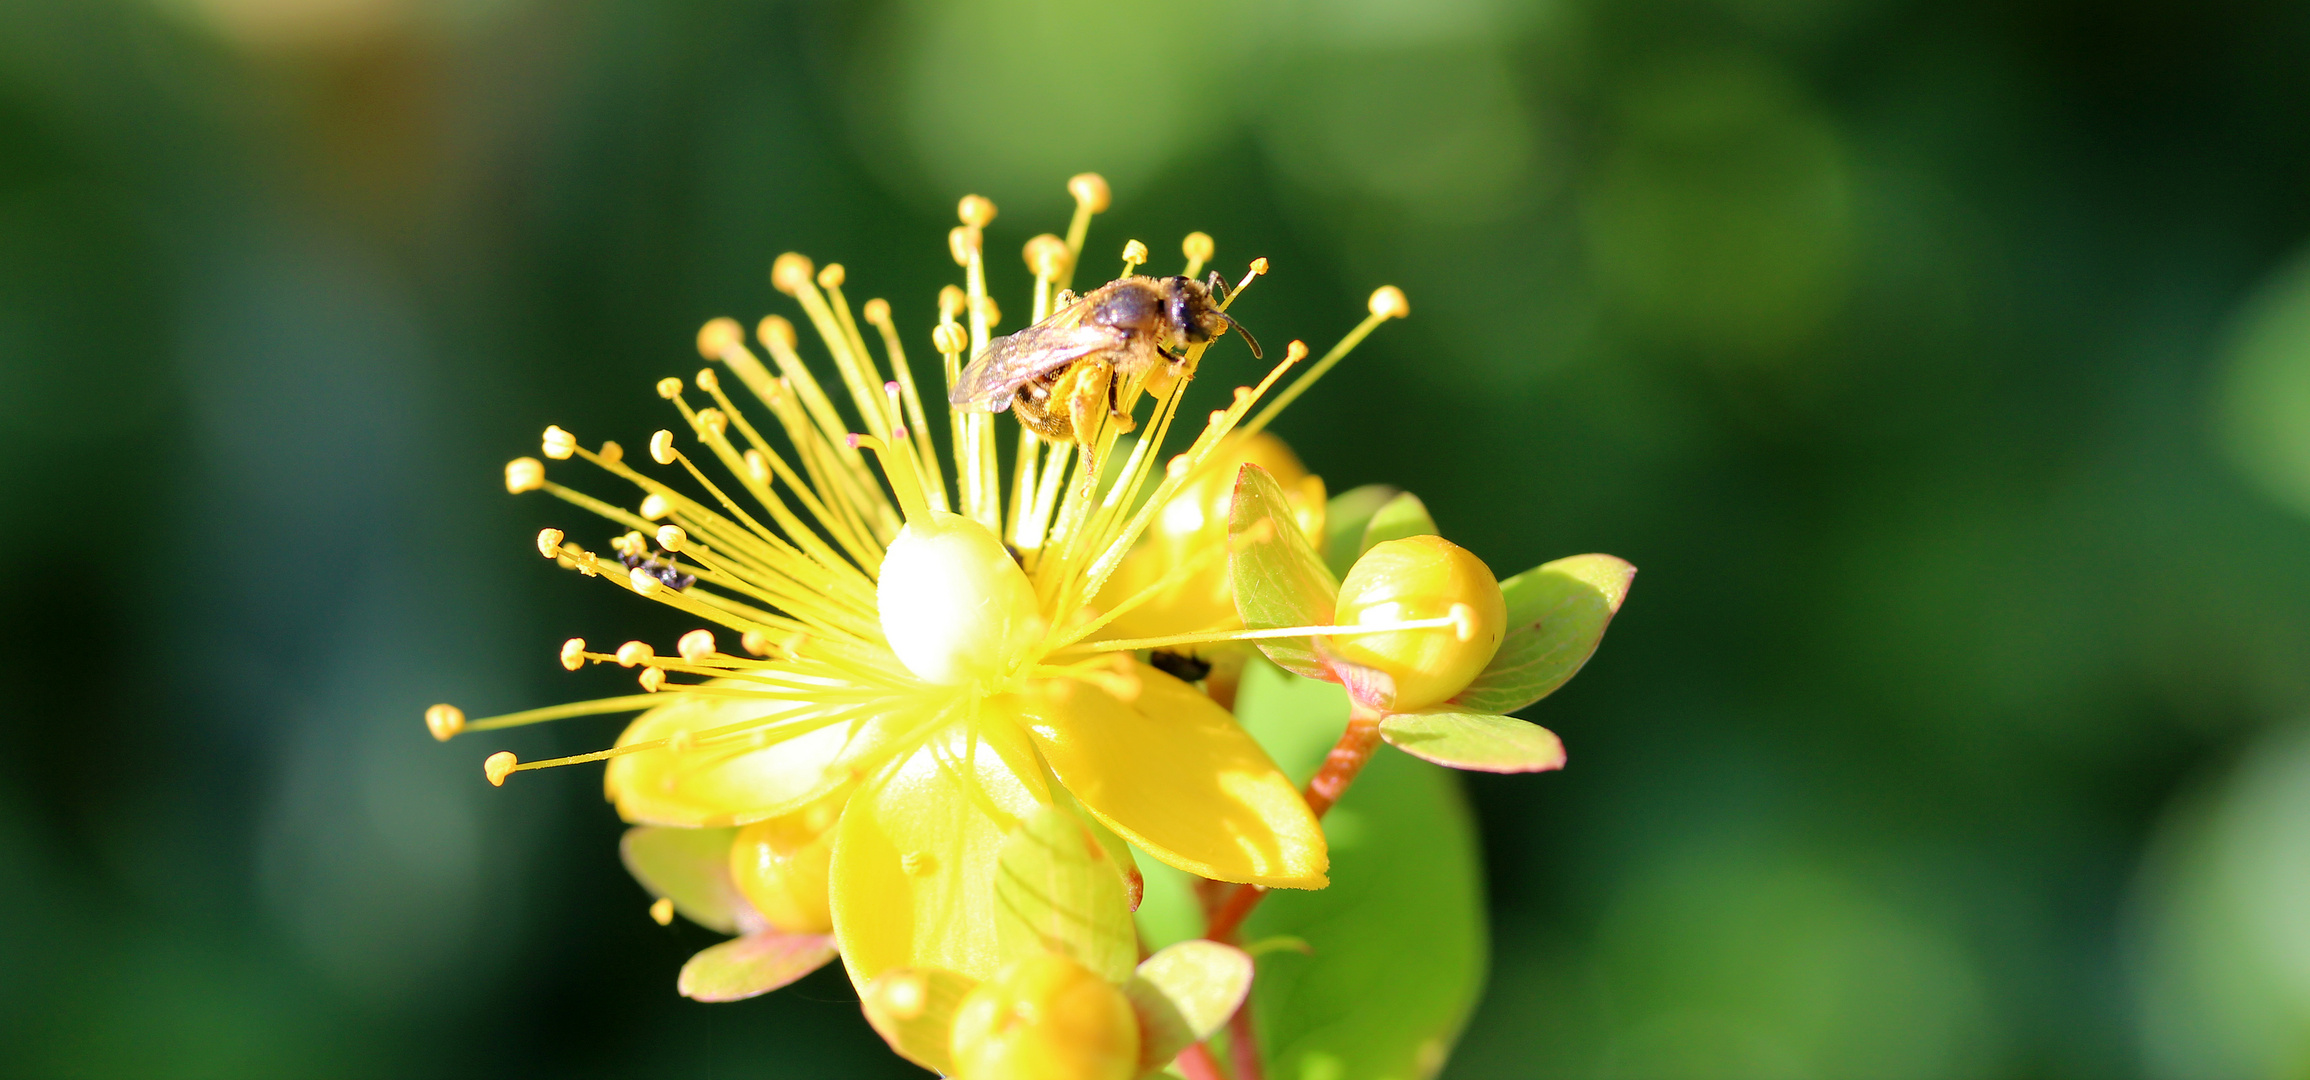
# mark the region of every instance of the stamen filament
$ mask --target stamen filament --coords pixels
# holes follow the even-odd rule
[[[1090,643],[1079,647],[1101,651],[1132,651],[1217,642],[1290,637],[1326,636],[1350,636],[1465,625],[1466,617],[1458,613],[1433,618],[1385,623],[1228,630],[1150,638],[1113,640]]]
[[[1391,317],[1390,313],[1372,312],[1317,362],[1263,408],[1261,412],[1240,429],[1246,437],[1260,432],[1285,408],[1301,395],[1359,344],[1381,323]]]
[[[662,702],[660,698],[647,694],[576,702],[500,715],[466,723],[464,730],[469,731],[501,729],[567,718],[644,710]]]

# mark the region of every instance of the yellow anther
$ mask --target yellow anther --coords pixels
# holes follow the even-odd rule
[[[670,553],[680,552],[685,546],[688,538],[685,530],[678,525],[668,524],[661,527],[655,532],[659,547]]]
[[[991,326],[999,323],[1001,319],[1000,309],[995,300],[990,296],[982,296],[978,301],[979,310],[983,315],[986,322]]]
[[[629,531],[613,538],[610,543],[613,550],[621,555],[637,557],[646,556],[648,549],[644,538],[639,531]]]
[[[1215,253],[1215,241],[1208,233],[1196,231],[1187,235],[1183,240],[1182,249],[1186,258],[1198,264],[1208,261]]]
[[[768,657],[774,646],[769,634],[761,631],[750,630],[743,632],[741,639],[742,648],[751,655],[759,657]]]
[[[736,320],[728,317],[717,317],[703,324],[697,335],[697,348],[702,357],[709,360],[719,360],[728,350],[741,346],[744,339],[743,328]]]
[[[542,557],[550,559],[561,556],[561,544],[566,535],[562,530],[550,527],[541,530],[537,537],[537,547]]]
[[[832,289],[841,287],[846,279],[846,272],[841,264],[835,263],[822,267],[816,276],[817,283],[823,288]]]
[[[1409,310],[1407,298],[1399,288],[1389,285],[1376,289],[1369,300],[1369,310],[1374,315],[1386,318],[1402,318],[1408,316]]]
[[[584,638],[574,637],[565,641],[560,650],[559,659],[561,666],[570,672],[580,670],[586,662],[584,657],[585,643]]]
[[[667,499],[658,493],[652,492],[643,499],[638,509],[641,516],[652,521],[661,519],[671,514],[671,506]]]
[[[658,926],[669,926],[675,913],[673,902],[670,898],[662,897],[654,901],[648,908],[650,917]]]
[[[1086,206],[1093,213],[1103,213],[1111,204],[1111,193],[1108,183],[1100,174],[1086,172],[1070,178],[1067,185],[1070,193],[1079,204]]]
[[[645,642],[635,640],[626,642],[618,648],[615,654],[616,661],[622,666],[630,668],[655,657],[654,649]]]
[[[574,435],[556,425],[547,427],[542,437],[541,446],[544,457],[556,460],[565,460],[573,456],[578,443]]]
[[[1123,259],[1126,264],[1142,264],[1148,261],[1150,257],[1149,251],[1143,242],[1134,239],[1127,241],[1123,253]]]
[[[683,385],[680,379],[673,377],[667,377],[657,381],[656,390],[660,398],[670,400],[680,395],[683,389]]]
[[[744,461],[750,476],[759,484],[768,484],[770,479],[770,471],[767,458],[760,450],[750,449],[745,452]]]
[[[1294,339],[1287,346],[1285,364],[1295,364],[1305,359],[1309,354],[1309,347],[1302,341]]]
[[[597,455],[607,463],[614,464],[621,462],[623,458],[623,450],[621,445],[614,441],[605,441]]]
[[[684,660],[694,663],[714,654],[717,643],[711,631],[701,628],[686,633],[678,640],[677,647],[678,653]]]
[[[485,775],[493,786],[502,786],[507,776],[514,771],[519,763],[516,755],[508,751],[500,751],[490,755],[485,761],[484,766]]]
[[[968,266],[973,255],[977,251],[978,237],[968,226],[955,226],[949,233],[950,254],[958,265]]]
[[[1044,233],[1034,237],[1026,243],[1023,253],[1026,266],[1039,277],[1058,279],[1067,268],[1068,251],[1065,241],[1054,234]]]
[[[757,324],[757,338],[765,347],[773,351],[792,350],[798,341],[794,326],[788,319],[778,315],[768,315]]]
[[[771,282],[778,291],[790,295],[799,294],[810,282],[814,269],[812,261],[806,256],[790,252],[778,256],[771,269]]]
[[[672,432],[662,429],[653,434],[650,440],[649,449],[652,459],[660,465],[669,465],[674,463],[675,457]]]
[[[887,300],[880,298],[873,298],[866,301],[861,310],[862,316],[867,323],[879,328],[891,323],[891,310]]]
[[[963,197],[958,204],[958,216],[964,225],[977,229],[983,229],[995,219],[997,212],[996,205],[985,197],[973,194]]]
[[[543,463],[535,458],[521,457],[508,462],[505,468],[505,484],[509,493],[518,494],[538,489],[543,486],[545,478]]]
[[[967,294],[958,286],[948,284],[941,288],[938,300],[939,309],[943,317],[952,318],[959,317],[967,306]]]
[[[1269,272],[1270,262],[1265,256],[1254,259],[1249,266],[1249,270],[1252,276],[1263,276]]]
[[[968,347],[968,333],[958,324],[949,323],[933,328],[933,345],[942,354],[960,354]]]
[[[425,721],[429,732],[439,741],[447,741],[464,729],[466,722],[465,714],[455,706],[444,703],[430,706],[425,712]]]
[[[656,693],[663,687],[665,680],[665,673],[661,668],[651,667],[641,671],[638,682],[645,693]]]
[[[698,371],[693,379],[701,390],[711,393],[717,392],[720,388],[717,374],[710,367]]]
[[[629,582],[636,592],[645,596],[651,595],[664,585],[663,581],[649,570],[639,567],[629,570]]]
[[[699,427],[715,435],[720,435],[726,432],[729,422],[727,414],[715,407],[707,407],[697,411],[697,423]]]

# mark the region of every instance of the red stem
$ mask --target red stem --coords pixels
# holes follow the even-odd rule
[[[1236,1080],[1263,1080],[1263,1072],[1251,1012],[1252,1004],[1247,996],[1229,1022],[1229,1055]]]
[[[1181,1051],[1174,1061],[1189,1080],[1227,1080],[1227,1076],[1207,1043],[1196,1043]]]
[[[1319,819],[1339,800],[1372,756],[1380,740],[1380,714],[1352,704],[1348,725],[1302,794],[1314,815]],[[1197,890],[1209,913],[1206,938],[1231,943],[1244,921],[1268,891],[1264,887],[1240,883],[1214,904],[1214,882],[1198,881]],[[1229,1020],[1229,1056],[1234,1066],[1235,1080],[1262,1080],[1263,1073],[1248,998]],[[1190,1080],[1226,1080],[1207,1043],[1198,1043],[1183,1051],[1177,1061]]]
[[[1320,818],[1337,802],[1370,759],[1380,740],[1380,715],[1355,704],[1345,730],[1302,793],[1313,814]],[[1267,890],[1258,885],[1237,884],[1209,919],[1206,938],[1229,943]]]

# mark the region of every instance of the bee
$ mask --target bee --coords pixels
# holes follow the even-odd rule
[[[1125,276],[1078,298],[1062,291],[1059,310],[1039,323],[994,341],[962,371],[948,398],[954,407],[994,412],[1010,408],[1023,425],[1051,443],[1070,442],[1091,450],[1101,417],[1111,417],[1121,431],[1131,431],[1136,424],[1119,403],[1123,385],[1163,361],[1175,375],[1185,375],[1186,349],[1217,337],[1231,327],[1241,333],[1256,359],[1262,355],[1256,340],[1219,306],[1227,300],[1226,282],[1214,271],[1204,284],[1185,277]]]

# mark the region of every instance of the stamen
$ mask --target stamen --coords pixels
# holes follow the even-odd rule
[[[437,741],[447,741],[466,728],[466,719],[464,713],[456,707],[445,703],[432,705],[426,710],[425,719],[428,730]]]
[[[566,460],[575,452],[577,444],[575,437],[570,433],[556,425],[548,427],[543,434],[541,442],[541,452],[548,458],[556,460]]]
[[[492,786],[502,786],[507,776],[518,768],[518,759],[511,751],[502,751],[491,754],[485,761],[484,766],[485,775]]]
[[[750,630],[741,634],[741,646],[748,653],[757,657],[770,657],[774,646],[769,634]]]
[[[1183,275],[1193,279],[1200,275],[1204,266],[1215,252],[1215,242],[1209,234],[1201,231],[1196,231],[1188,234],[1183,240],[1182,249],[1188,261]]]
[[[676,459],[672,444],[672,434],[670,430],[661,429],[652,435],[649,444],[649,451],[653,460],[659,465],[672,465]]]
[[[677,642],[677,651],[683,659],[696,663],[716,653],[716,641],[714,635],[708,629],[700,628],[685,633]]]
[[[634,640],[622,644],[615,654],[616,662],[622,666],[630,668],[655,656],[654,649],[645,642]]]
[[[688,543],[687,533],[679,525],[669,524],[659,528],[655,534],[659,547],[670,554],[681,552]]]
[[[1122,277],[1131,277],[1137,266],[1146,263],[1150,257],[1147,247],[1140,241],[1135,239],[1127,241],[1123,253],[1123,264]]]
[[[673,901],[666,897],[660,897],[649,906],[649,916],[659,926],[669,926],[675,913]]]
[[[1455,612],[1441,617],[1383,623],[1231,630],[1148,638],[1094,642],[1081,647],[1099,651],[1134,651],[1214,642],[1314,636],[1338,637],[1446,627],[1467,627],[1472,637],[1472,618],[1467,614]]]
[[[605,461],[613,463],[621,462],[623,458],[623,450],[621,445],[614,441],[605,441],[598,452],[598,456]]]
[[[570,703],[506,714],[466,723],[461,730],[471,731],[492,730],[576,717],[638,711],[657,703],[648,697],[628,696]]]
[[[585,644],[583,637],[573,637],[564,642],[559,654],[559,663],[568,671],[577,671],[586,663]]]
[[[1370,313],[1317,363],[1274,399],[1250,422],[1239,429],[1247,437],[1262,430],[1277,415],[1340,361],[1380,324],[1390,318],[1400,318],[1408,315],[1408,301],[1396,286],[1383,286],[1372,294],[1368,305]]]
[[[1111,190],[1103,177],[1095,173],[1081,173],[1069,179],[1067,187],[1077,204],[1066,236],[1067,264],[1055,283],[1061,293],[1071,287],[1072,275],[1079,262],[1091,217],[1108,209],[1111,204]]]
[[[505,468],[505,486],[510,494],[520,494],[541,488],[546,484],[543,463],[532,457],[521,457],[508,462]]]
[[[545,528],[538,534],[536,545],[540,555],[548,559],[561,557],[561,544],[565,536],[562,530],[555,528]]]
[[[645,669],[640,673],[639,683],[646,693],[657,693],[663,686],[665,682],[665,673],[663,669],[653,666]]]

